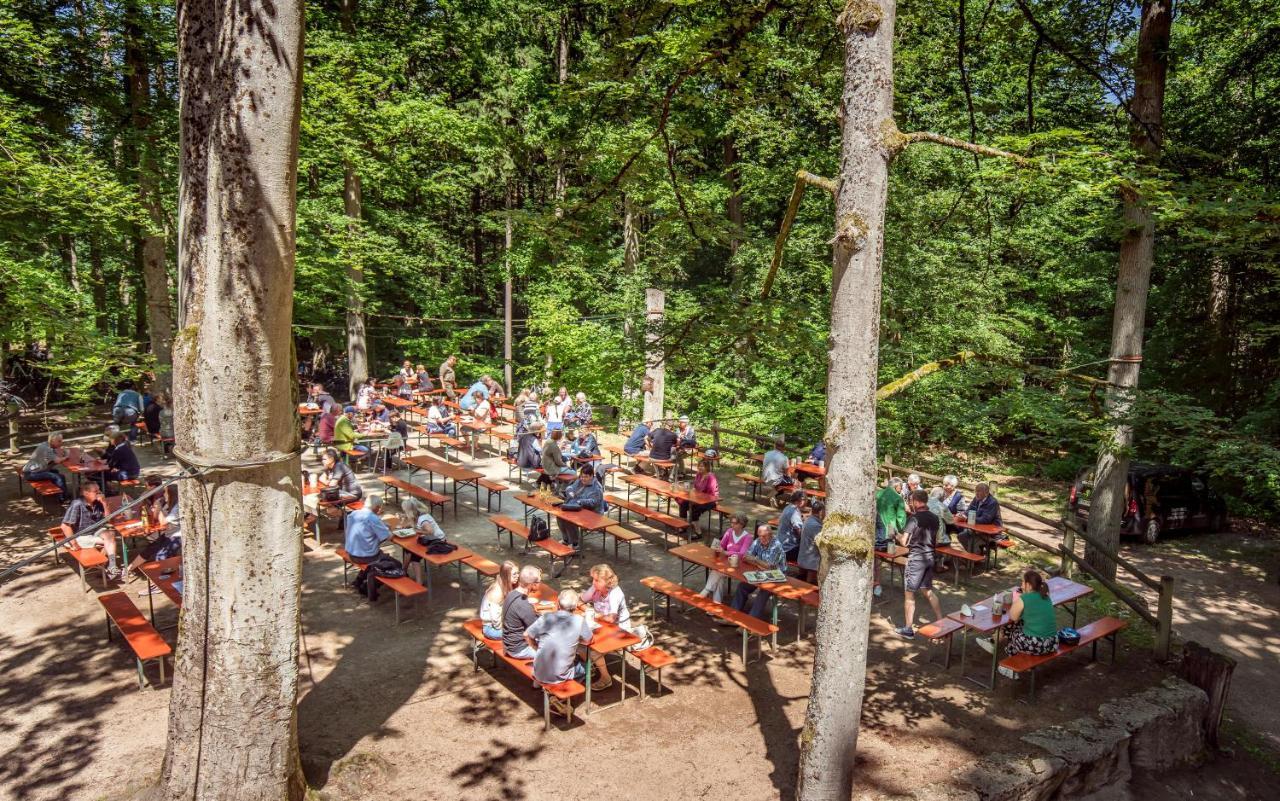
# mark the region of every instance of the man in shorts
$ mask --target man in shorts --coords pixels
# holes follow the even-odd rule
[[[939,601],[932,589],[934,569],[934,551],[941,522],[937,516],[928,510],[928,493],[920,488],[909,493],[907,504],[911,514],[904,529],[896,538],[899,545],[905,546],[909,550],[904,576],[905,582],[904,598],[905,618],[904,626],[896,631],[904,639],[914,639],[915,592],[921,591],[929,603],[936,619],[940,619],[942,615]]]

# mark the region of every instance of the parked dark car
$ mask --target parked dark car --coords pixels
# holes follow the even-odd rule
[[[1226,530],[1229,525],[1225,501],[1219,494],[1209,487],[1206,475],[1175,466],[1130,463],[1125,493],[1125,509],[1122,521],[1122,535],[1140,537],[1148,544],[1154,543],[1167,531],[1207,529],[1215,532]],[[1086,467],[1079,472],[1070,492],[1069,505],[1082,527],[1087,528],[1091,494],[1094,486],[1094,467]]]

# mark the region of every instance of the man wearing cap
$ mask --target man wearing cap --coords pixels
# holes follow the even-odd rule
[[[342,452],[353,451],[364,453],[368,452],[368,447],[357,443],[357,436],[352,417],[356,412],[356,407],[349,405],[343,409],[335,424],[332,443],[334,448]]]
[[[696,448],[697,444],[695,428],[690,424],[688,415],[681,415],[678,421],[678,429],[676,433],[678,447],[683,448]]]

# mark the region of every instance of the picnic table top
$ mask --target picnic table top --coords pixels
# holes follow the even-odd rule
[[[405,457],[402,461],[406,464],[425,470],[430,473],[439,474],[457,481],[470,482],[485,477],[482,473],[436,459],[436,458],[424,455]]]
[[[182,607],[182,594],[174,586],[174,582],[182,580],[182,556],[175,556],[158,562],[151,562],[145,563],[139,568],[152,584],[156,586],[177,606]],[[162,574],[169,573],[168,578],[162,578]]]
[[[412,400],[403,398],[393,395],[386,395],[378,399],[383,403],[387,405],[399,408],[403,408],[413,406],[415,402]]]
[[[964,519],[957,516],[953,522],[957,527],[974,531],[976,533],[988,536],[996,536],[1005,531],[1003,526],[992,524],[970,524]]]
[[[129,537],[144,536],[166,532],[168,524],[159,524],[153,523],[144,529],[141,518],[133,518],[131,519],[113,519],[111,523],[112,528],[121,536]]]
[[[663,495],[697,504],[713,503],[719,501],[719,496],[715,496],[692,489],[678,489],[671,483],[654,477],[641,474],[631,474],[618,477],[623,481],[655,492]]]
[[[615,623],[607,623],[596,619],[592,639],[588,646],[592,651],[602,654],[613,653],[640,643],[640,638],[631,632],[622,629]],[[553,585],[544,581],[531,590],[529,595],[533,604],[535,612],[540,615],[548,614],[558,609],[558,591]],[[583,602],[573,613],[581,616],[588,605]]]
[[[725,554],[718,554],[709,547],[699,543],[692,543],[672,548],[670,553],[681,559],[723,574],[736,581],[748,583],[745,572],[759,569],[743,562],[739,567],[731,567]],[[767,582],[755,585],[783,598],[802,600],[816,605],[818,596],[818,587],[788,576],[786,582]]]
[[[321,414],[322,410],[316,405],[304,403],[298,403],[298,414],[302,416],[315,415]]]
[[[545,512],[567,522],[572,523],[590,531],[601,530],[617,524],[613,519],[590,510],[584,509],[568,511],[561,509],[554,503],[543,500],[534,495],[526,494],[518,494],[513,497],[523,504]]]
[[[994,594],[970,606],[975,615],[966,618],[958,611],[947,616],[962,623],[968,628],[985,633],[1012,623],[1007,609],[999,618],[993,618],[992,607],[995,598]],[[1056,575],[1047,581],[1051,602],[1055,607],[1063,604],[1072,602],[1093,592],[1093,588]]]
[[[412,535],[391,537],[392,542],[410,553],[420,557],[431,564],[437,566],[441,566],[465,559],[475,555],[473,551],[459,545],[451,553],[435,554],[427,553],[427,546],[418,542],[416,533]]]
[[[62,466],[66,467],[70,471],[74,473],[88,473],[101,472],[110,469],[106,461],[95,457],[85,457],[82,455],[80,461],[76,462],[69,460],[65,461]]]

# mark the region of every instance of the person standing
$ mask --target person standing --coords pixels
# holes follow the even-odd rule
[[[63,446],[63,433],[55,432],[49,435],[46,442],[37,446],[26,464],[22,467],[22,475],[25,481],[48,481],[54,483],[61,492],[60,499],[63,503],[70,502],[71,496],[67,489],[66,479],[56,467],[66,461],[68,455]]]
[[[936,620],[942,617],[939,600],[932,589],[936,540],[941,523],[938,517],[928,510],[928,493],[918,488],[909,495],[912,514],[904,529],[897,537],[898,543],[908,548],[907,561],[904,572],[904,600],[905,622],[896,632],[905,639],[914,639],[915,592],[922,592],[929,603]]]
[[[439,378],[441,387],[444,391],[447,398],[451,401],[457,401],[456,390],[456,379],[455,368],[457,361],[457,357],[453,355],[449,355],[439,367]]]

